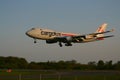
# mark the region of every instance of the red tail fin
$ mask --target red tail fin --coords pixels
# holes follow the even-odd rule
[[[101,33],[101,32],[105,32],[107,26],[107,24],[105,23],[100,26],[100,27],[96,30],[96,33]],[[99,40],[103,40],[104,38],[101,38],[102,37],[104,36],[104,34],[99,34],[97,36]],[[99,38],[100,37],[100,38]]]
[[[106,23],[102,24],[96,31],[96,33],[105,32],[107,25]]]

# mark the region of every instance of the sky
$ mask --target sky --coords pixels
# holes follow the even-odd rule
[[[29,62],[33,61],[37,62],[56,61],[64,60],[65,61],[71,60],[75,60],[78,62],[83,63],[87,63],[90,61],[96,61],[102,60],[107,61],[111,60],[114,62],[120,61],[120,0],[0,0],[0,56],[6,56],[4,57],[11,56],[22,57],[26,59]],[[83,44],[75,44],[74,43],[72,47],[67,47],[63,46],[62,48],[57,44],[46,44],[46,42],[39,39],[37,44],[33,44],[33,39],[25,35],[25,32],[31,28],[34,27],[46,28],[64,32],[71,32],[75,33],[86,34],[95,32],[99,25],[107,22],[108,26],[107,30],[114,28],[116,30],[113,32],[105,35],[115,35],[115,37],[109,38],[102,41],[92,42]]]

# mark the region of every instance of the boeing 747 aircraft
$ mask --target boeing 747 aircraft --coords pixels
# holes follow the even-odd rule
[[[72,46],[72,43],[83,43],[97,41],[104,40],[104,38],[114,37],[113,36],[115,35],[104,36],[105,33],[108,33],[113,31],[113,29],[108,31],[105,31],[107,26],[107,24],[105,23],[101,25],[96,31],[96,32],[88,34],[83,34],[83,35],[72,33],[57,32],[56,31],[48,29],[37,28],[33,28],[27,31],[26,34],[28,36],[34,39],[34,42],[35,44],[37,39],[44,40],[45,40],[47,44],[49,44],[58,43],[60,47],[62,47],[64,42],[65,46]]]

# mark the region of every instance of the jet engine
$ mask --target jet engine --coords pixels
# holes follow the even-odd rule
[[[57,43],[57,41],[55,40],[46,40],[47,45],[48,44]]]
[[[67,38],[66,36],[66,41],[69,42],[70,42],[74,39],[70,36],[68,36]]]

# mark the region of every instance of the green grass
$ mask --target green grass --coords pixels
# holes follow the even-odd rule
[[[116,75],[110,75],[112,76],[107,75],[103,76],[103,75],[96,76],[92,75],[93,76],[79,76],[77,80],[120,80],[120,76]]]
[[[109,75],[107,74],[103,74],[95,75],[97,74],[89,75],[59,75],[57,71],[57,74],[56,71],[28,71],[18,70],[20,71],[15,70],[10,73],[9,73],[4,70],[3,70],[1,71],[0,72],[0,80],[40,80],[40,76],[41,78],[41,80],[120,80],[120,73],[118,74]]]

